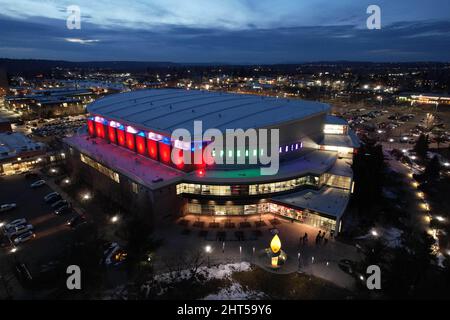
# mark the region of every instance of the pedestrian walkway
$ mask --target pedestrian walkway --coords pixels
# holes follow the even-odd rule
[[[260,218],[259,216],[246,218],[245,221],[252,223],[250,228],[243,228],[247,234],[256,229],[261,231],[261,235],[255,238],[247,237],[242,242],[235,239],[222,241],[214,237],[205,236],[205,231],[214,234],[221,232],[234,233],[238,229],[238,219],[231,219],[235,224],[235,228],[212,228],[206,227],[206,219],[203,227],[193,227],[189,233],[185,233],[186,226],[177,224],[155,230],[155,238],[163,240],[163,244],[156,253],[155,269],[156,273],[166,272],[167,262],[175,257],[187,256],[201,253],[209,256],[211,264],[220,264],[246,261],[276,273],[283,273],[304,272],[330,281],[341,287],[351,289],[354,285],[354,279],[339,269],[338,264],[341,259],[347,259],[356,261],[362,258],[354,246],[348,245],[332,239],[315,244],[315,238],[318,233],[319,229],[303,224],[293,223],[283,219],[279,219],[275,226],[269,222],[274,216],[269,214]],[[288,256],[286,264],[277,271],[269,270],[270,261],[265,265],[259,257],[261,252],[270,245],[274,229],[278,232],[282,245],[282,249]],[[265,221],[265,226],[255,227],[254,221]],[[306,232],[309,240],[305,243],[301,240]],[[208,245],[209,253],[205,250]],[[329,233],[324,237],[329,238]]]

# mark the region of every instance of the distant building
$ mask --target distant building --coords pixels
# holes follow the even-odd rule
[[[397,100],[400,102],[407,102],[413,104],[436,105],[450,105],[450,95],[444,94],[440,94],[412,93],[403,93],[398,95]]]
[[[32,168],[41,161],[44,161],[44,157],[46,153],[46,148],[45,144],[38,142],[32,140],[21,133],[16,133],[9,132],[5,133],[0,133],[0,175],[8,175],[17,173],[22,171],[26,171]]]
[[[9,87],[9,83],[6,71],[4,68],[0,67],[0,96],[4,96],[8,93]]]
[[[90,89],[79,89],[53,88],[55,89],[39,90],[32,90],[32,92],[27,94],[18,94],[7,96],[5,98],[5,106],[11,109],[24,111],[45,112],[60,112],[65,110],[65,109],[74,111],[69,113],[78,113],[83,112],[86,105],[99,97],[99,94]]]

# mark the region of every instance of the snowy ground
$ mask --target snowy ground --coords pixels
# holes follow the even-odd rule
[[[155,276],[152,283],[149,283],[142,286],[142,290],[147,293],[150,292],[151,288],[156,286],[160,288],[158,295],[162,295],[167,291],[167,287],[169,286],[185,280],[194,279],[199,282],[199,284],[215,279],[222,280],[229,280],[230,284],[226,288],[222,288],[215,293],[207,295],[204,299],[209,300],[235,300],[262,299],[265,295],[261,292],[257,292],[245,289],[238,283],[232,280],[231,276],[234,272],[251,271],[251,265],[247,262],[240,262],[242,263],[221,264],[216,266],[212,266],[209,268],[205,266],[200,267],[195,271],[188,269],[160,274]]]
[[[217,293],[206,296],[203,300],[255,300],[264,299],[265,295],[264,293],[260,292],[253,291],[245,289],[238,283],[232,281],[232,284],[226,288],[221,289]]]

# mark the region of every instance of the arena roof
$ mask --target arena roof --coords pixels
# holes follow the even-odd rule
[[[247,129],[268,127],[283,123],[305,118],[329,111],[329,105],[322,103],[309,101],[241,94],[195,90],[173,89],[148,89],[111,95],[95,101],[88,106],[88,110],[91,114],[105,117],[129,125],[135,125],[141,128],[169,134],[177,128],[183,128],[193,132],[193,121],[198,120],[203,120],[203,130],[210,128],[216,128],[223,131],[226,129],[237,128]]]

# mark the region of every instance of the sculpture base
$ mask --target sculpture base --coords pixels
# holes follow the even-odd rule
[[[287,259],[287,255],[284,251],[280,250],[279,252],[275,254],[270,248],[266,248],[268,249],[265,249],[266,255],[268,256],[270,263],[270,267],[273,269],[277,269],[284,265]]]

